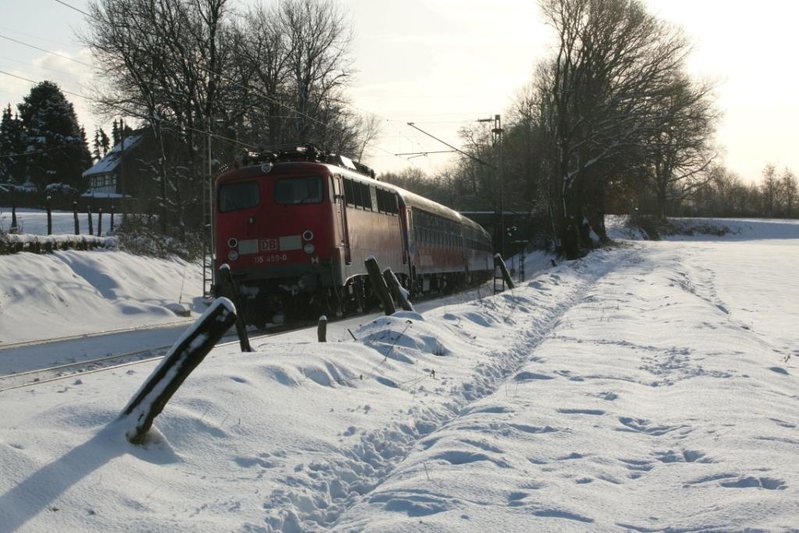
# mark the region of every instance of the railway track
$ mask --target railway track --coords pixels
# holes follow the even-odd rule
[[[144,363],[163,358],[174,344],[166,345],[78,361],[22,372],[0,375],[0,392],[44,384],[98,372],[111,370]],[[293,327],[280,327],[266,333],[250,334],[250,341],[282,334],[310,325],[304,323]],[[38,345],[47,342],[63,342],[83,338],[87,336],[73,336],[60,339],[27,343],[17,343],[17,345],[26,347]],[[233,332],[225,336],[216,346],[218,347],[239,343],[237,335]],[[117,331],[119,333],[159,328],[134,328]],[[108,335],[108,331],[91,336]]]
[[[193,322],[193,319],[182,320],[153,325],[105,330],[89,333],[80,334],[36,340],[7,343],[0,342],[0,355],[3,351],[13,349],[26,348],[48,344],[97,338],[102,336],[145,331],[152,331],[174,327],[183,325],[187,326]]]
[[[0,376],[0,392],[47,383],[87,374],[146,362],[163,357],[171,346],[163,346],[158,348],[112,355],[78,362],[63,364],[45,368]]]
[[[174,343],[164,345],[88,359],[31,370],[0,375],[0,392],[40,385],[57,381],[149,362],[164,357]],[[183,325],[187,327],[192,323],[191,319],[150,326],[143,326],[97,332],[89,334],[75,335],[49,339],[0,345],[0,354],[11,349],[25,349],[37,346],[100,338],[98,337],[159,330]],[[316,326],[316,321],[301,321],[285,325],[272,327],[267,331],[249,332],[250,340],[281,335],[297,330]],[[236,333],[231,330],[216,347],[239,343]],[[416,304],[428,302],[438,299],[447,300],[447,296],[436,298],[423,298]],[[479,289],[466,289],[463,293],[475,291],[479,294]],[[333,324],[342,319],[332,319]],[[351,316],[345,318],[356,318]]]

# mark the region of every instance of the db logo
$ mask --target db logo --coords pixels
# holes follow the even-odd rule
[[[279,243],[278,239],[261,239],[261,251],[275,251],[279,249]]]

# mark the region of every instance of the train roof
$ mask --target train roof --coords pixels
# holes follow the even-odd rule
[[[320,168],[326,168],[333,174],[339,174],[351,179],[396,192],[402,199],[406,206],[423,210],[438,216],[463,224],[488,235],[488,233],[481,225],[451,208],[422,196],[387,182],[379,181],[374,177],[374,171],[343,156],[329,154],[325,155],[317,153],[312,156],[304,157],[305,152],[299,152],[298,155],[283,157],[250,158],[241,160],[234,168],[226,169],[216,177],[215,182],[224,181],[228,179],[244,179],[270,173],[291,171],[300,172],[306,172],[315,167]]]

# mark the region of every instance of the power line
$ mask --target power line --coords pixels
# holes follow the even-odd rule
[[[49,54],[83,65],[92,69],[92,65],[59,53],[50,51],[34,45],[0,34],[0,38],[43,52]]]
[[[302,112],[295,108],[266,94],[256,87],[244,86],[218,72],[216,72],[201,65],[197,65],[198,68],[223,80],[234,86],[247,90],[251,90],[266,100],[280,106],[325,128],[330,127],[328,123],[322,121],[312,116]],[[78,8],[62,0],[53,0],[60,4],[79,12],[96,21],[102,23],[97,17]],[[393,155],[390,151],[383,150],[387,153]],[[354,106],[353,109],[360,109]],[[285,117],[289,119],[294,117]],[[387,122],[391,120],[386,118]]]
[[[426,135],[447,146],[451,148],[455,151],[477,162],[487,166],[491,166],[489,164],[479,158],[460,149],[446,142],[419,128],[412,122],[406,123],[411,127]]]
[[[35,68],[52,72],[57,73],[64,76],[73,76],[74,73],[63,70],[55,69],[50,67],[40,66],[35,66]],[[3,56],[0,56],[0,60],[12,62],[30,67],[31,66],[29,62]]]
[[[439,151],[429,151],[413,152],[399,153],[393,154],[398,157],[409,156],[426,156],[432,154],[451,153],[455,153],[457,150],[443,150]]]
[[[163,118],[150,117],[113,104],[103,103],[107,106],[118,110],[127,115],[147,121],[152,120],[157,120],[163,123],[177,127],[181,127],[186,130],[210,136],[219,140],[223,140],[250,149],[255,149],[255,147],[234,139],[208,131],[186,126],[181,126]],[[6,75],[15,78],[34,84],[41,83],[34,80],[7,72],[0,69],[0,74]],[[99,101],[84,95],[70,91],[61,89],[63,93],[78,97],[91,102],[98,103]]]
[[[58,3],[63,5],[71,9],[87,16],[94,18],[90,14],[68,3],[61,0],[53,0]]]
[[[48,42],[59,46],[66,47],[74,46],[74,43],[67,43],[63,41],[59,40],[52,39],[20,31],[14,28],[2,25],[0,25],[0,31],[10,32],[10,33],[32,38],[39,40]]]
[[[270,102],[280,106],[325,128],[330,127],[330,124],[297,109],[265,93],[259,87],[245,86],[220,73],[198,64],[198,68],[227,82],[234,86],[254,92],[264,99]],[[0,38],[4,39],[92,68],[91,65],[70,57],[0,34]],[[211,132],[188,127],[184,129],[210,135],[215,138],[229,141],[247,148],[253,149],[255,148],[237,140],[228,138]],[[62,0],[53,0],[66,7],[82,14],[98,22],[103,22],[95,16]],[[109,107],[118,109],[125,113],[143,120],[150,120],[150,118],[136,113],[120,106],[116,106],[103,102]],[[97,99],[90,98],[84,95],[67,91],[62,92],[73,95],[91,102],[98,102]],[[32,83],[38,83],[32,80],[3,71],[1,73]],[[445,144],[449,145],[414,126],[409,121],[408,125]],[[393,153],[376,146],[376,148],[390,155],[400,157]],[[419,147],[420,152],[425,152],[417,141],[410,141]],[[388,122],[398,122],[400,121],[383,117]],[[464,153],[456,148],[452,147],[456,151]],[[434,153],[430,150],[425,153]],[[353,105],[353,109],[359,109]]]
[[[246,87],[224,76],[220,73],[207,68],[201,65],[195,65],[201,70],[218,77],[237,87],[249,90],[253,90],[260,96],[268,101],[285,108],[324,127],[329,127],[329,124],[294,108],[261,92],[260,89],[252,87]],[[61,0],[53,0],[59,3],[83,14],[99,23],[104,22],[95,16],[79,9]]]

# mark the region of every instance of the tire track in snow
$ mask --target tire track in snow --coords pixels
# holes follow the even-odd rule
[[[467,414],[474,403],[494,393],[530,359],[535,350],[560,323],[563,316],[586,298],[587,288],[622,264],[640,260],[640,249],[635,246],[610,252],[598,251],[587,258],[566,264],[527,283],[533,289],[539,288],[543,278],[561,285],[561,274],[568,271],[575,274],[578,281],[549,305],[538,307],[516,326],[519,330],[510,347],[486,353],[472,371],[471,380],[453,385],[449,398],[433,405],[413,407],[406,423],[391,423],[380,429],[364,433],[357,445],[340,451],[341,457],[335,460],[308,464],[310,475],[306,477],[288,475],[281,480],[284,487],[271,492],[264,506],[268,530],[294,532],[335,528],[353,506],[369,497],[417,447],[421,440]],[[505,314],[513,305],[525,299],[519,295],[507,292],[489,299],[486,304]],[[496,304],[498,299],[505,304],[501,309]]]

